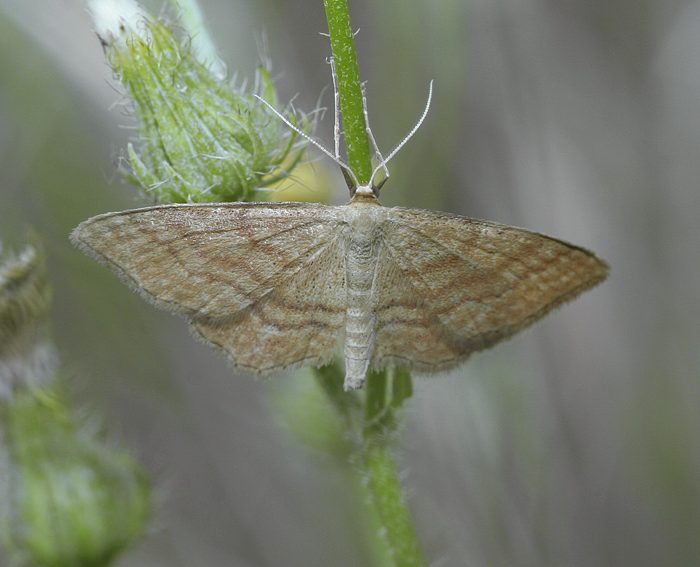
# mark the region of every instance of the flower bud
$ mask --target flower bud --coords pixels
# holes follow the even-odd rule
[[[51,301],[51,290],[48,282],[44,253],[38,246],[28,245],[19,255],[9,254],[5,257],[0,257],[0,399],[9,397],[17,384],[23,383],[40,384],[51,376],[56,365],[54,352],[46,337],[46,327]]]
[[[16,390],[12,399],[0,402],[0,537],[11,558],[16,564],[46,567],[89,567],[106,566],[143,531],[149,515],[150,502],[148,482],[134,459],[126,454],[106,445],[97,438],[93,429],[82,424],[71,414],[57,390],[21,388]]]
[[[296,134],[273,115],[253,94],[258,95],[273,105],[277,104],[276,92],[267,69],[260,69],[253,91],[226,83],[219,78],[220,70],[212,72],[209,66],[197,60],[189,39],[179,39],[169,27],[138,10],[134,2],[122,0],[124,15],[115,14],[113,9],[100,8],[107,0],[94,1],[91,10],[109,62],[133,101],[133,107],[140,124],[139,141],[127,147],[130,180],[160,202],[207,202],[249,200],[253,189],[263,187],[288,174],[301,157],[303,151]],[[288,169],[279,168],[284,161]]]
[[[101,442],[92,428],[88,427],[71,413],[55,385],[58,361],[48,337],[47,325],[51,296],[44,255],[38,245],[26,247],[22,253],[0,259],[0,543],[9,556],[10,564],[53,567],[90,567],[105,566],[143,531],[149,510],[149,485],[135,461],[129,456]],[[7,566],[3,556],[0,563]]]

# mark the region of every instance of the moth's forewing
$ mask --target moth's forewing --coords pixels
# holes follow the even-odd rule
[[[85,221],[71,235],[72,241],[81,249],[113,270],[133,288],[160,307],[185,315],[202,338],[225,350],[235,364],[253,372],[267,372],[304,362],[320,364],[329,360],[338,341],[344,308],[342,282],[335,236],[338,223],[337,208],[316,204],[288,203],[232,203],[207,205],[167,205],[101,215]]]
[[[454,367],[475,351],[490,347],[544,316],[549,310],[571,299],[605,279],[608,272],[607,264],[585,249],[541,234],[504,225],[436,212],[397,208],[392,210],[383,232],[386,251],[380,271],[385,282],[380,287],[377,336],[376,365],[395,363],[423,371],[433,371]]]

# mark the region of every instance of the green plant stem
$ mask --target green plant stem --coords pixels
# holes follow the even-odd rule
[[[421,567],[425,565],[414,525],[405,501],[404,492],[397,475],[395,463],[385,443],[380,440],[371,439],[367,444],[363,452],[363,466],[367,474],[367,489],[378,516],[378,520],[388,557],[389,564],[398,567]]]
[[[362,102],[362,94],[355,48],[348,7],[346,0],[324,0],[332,53],[335,65],[344,137],[348,163],[359,183],[368,183],[372,172],[369,141],[367,136],[365,119]]]
[[[390,431],[396,427],[394,412],[411,393],[410,375],[401,372],[390,375],[388,371],[373,372],[368,378],[366,388],[363,436],[364,441],[361,449],[360,462],[367,481],[367,491],[375,513],[387,565],[394,567],[419,567],[426,564],[421,552],[416,532],[396,470],[396,465],[389,451]],[[348,162],[359,183],[369,183],[372,170],[370,153],[354,39],[346,0],[324,0],[333,58],[335,64],[336,80]]]

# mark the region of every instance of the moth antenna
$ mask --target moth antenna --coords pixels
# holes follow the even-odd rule
[[[422,114],[417,122],[411,130],[401,141],[373,171],[371,176],[369,185],[371,186],[376,173],[383,168],[385,168],[388,163],[400,150],[413,136],[423,123],[428,113],[432,99],[433,83],[432,79],[429,84],[429,89],[428,98]]]
[[[375,153],[375,156],[378,160],[380,165],[384,171],[385,178],[382,182],[382,185],[390,176],[389,169],[385,166],[386,161],[383,157],[372,132],[369,123],[366,94],[366,82],[361,85],[363,111],[365,123],[366,132]],[[371,186],[371,179],[370,184]]]
[[[293,124],[283,115],[268,102],[257,94],[253,96],[265,105],[281,120],[290,128],[314,146],[340,166],[343,171],[350,175],[355,186],[360,186],[355,175],[347,164],[339,158],[335,156],[318,142],[299,128]]]

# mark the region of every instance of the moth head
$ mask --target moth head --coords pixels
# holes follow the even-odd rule
[[[374,145],[375,153],[379,162],[373,170],[368,183],[361,183],[354,171],[336,155],[332,154],[313,140],[308,138],[313,143],[338,164],[342,172],[352,198],[358,195],[364,195],[368,196],[372,195],[377,198],[382,187],[390,176],[387,164],[402,148],[413,136],[423,123],[428,113],[432,99],[433,81],[431,80],[429,84],[429,91],[427,101],[424,109],[420,117],[414,126],[410,131],[386,157],[383,157],[376,145],[368,123],[366,123],[366,128],[370,139]],[[384,176],[378,181],[376,181],[377,173],[383,172]],[[367,122],[367,116],[365,111],[365,119]],[[336,123],[336,131],[339,127]]]
[[[351,196],[349,197],[354,198],[355,196],[362,197],[378,198],[381,189],[390,176],[388,170],[385,171],[385,175],[376,183],[372,177],[369,183],[364,184],[357,181],[357,176],[348,169],[341,165],[340,168]]]

